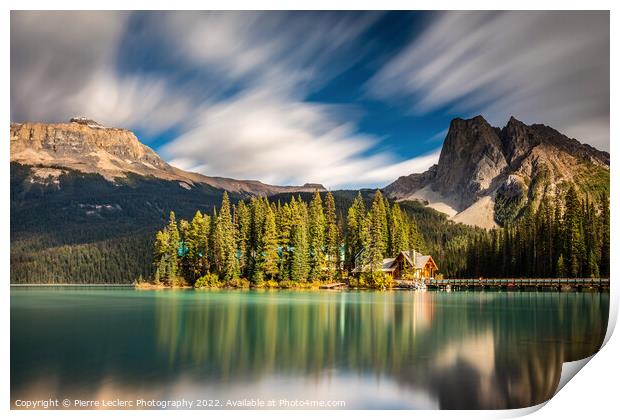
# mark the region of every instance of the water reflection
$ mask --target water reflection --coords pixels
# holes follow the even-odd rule
[[[477,293],[463,294],[415,293],[356,294],[353,300],[343,293],[326,294],[319,296],[274,296],[273,292],[251,297],[223,292],[209,294],[196,305],[180,305],[177,298],[163,296],[157,300],[158,338],[159,349],[175,365],[192,361],[199,373],[208,373],[211,378],[252,378],[275,374],[319,376],[326,371],[335,370],[389,377],[406,386],[430,389],[446,408],[475,407],[520,407],[540,403],[552,395],[558,383],[562,362],[586,357],[596,351],[604,334],[600,295],[535,293]]]
[[[516,408],[539,404],[552,396],[558,383],[563,362],[585,358],[598,350],[606,331],[609,294],[594,293],[484,292],[437,293],[431,292],[300,292],[180,291],[146,292],[123,291],[75,297],[70,303],[57,307],[59,296],[46,296],[53,317],[28,312],[28,306],[35,296],[12,296],[12,349],[11,372],[12,398],[35,389],[58,393],[79,393],[83,395],[153,395],[169,397],[232,398],[326,398],[346,400],[348,408]],[[59,343],[47,329],[52,326],[68,335]],[[105,305],[107,313],[102,322],[100,311]],[[28,331],[13,328],[28,323]]]

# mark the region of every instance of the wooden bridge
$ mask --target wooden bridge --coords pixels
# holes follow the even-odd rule
[[[457,289],[468,288],[534,288],[541,289],[545,288],[566,289],[598,289],[600,290],[609,288],[609,278],[510,278],[484,279],[460,278],[458,279],[444,279],[440,280],[432,279],[425,279],[424,282],[428,288],[446,288],[448,287]]]

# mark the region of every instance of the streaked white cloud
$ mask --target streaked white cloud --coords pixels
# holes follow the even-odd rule
[[[364,14],[315,12],[307,12],[302,14],[237,11],[185,12],[166,13],[153,22],[152,30],[176,46],[175,54],[197,65],[206,66],[224,81],[244,81],[251,86],[259,84],[277,85],[279,89],[308,89],[308,85],[320,86],[345,69],[353,65],[363,56],[364,48],[357,38],[372,25],[382,14],[377,12]]]
[[[408,100],[414,113],[423,114],[443,108],[462,114],[481,113],[495,125],[503,125],[511,114],[528,123],[544,123],[580,140],[609,151],[609,12],[551,11],[516,12],[450,12],[438,14],[425,30],[383,67],[368,85],[371,94],[389,100]]]
[[[356,109],[346,106],[307,102],[304,97],[358,60],[362,46],[356,44],[358,36],[378,18],[378,14],[361,16],[318,14],[312,19],[299,19],[293,26],[286,15],[224,12],[210,13],[164,13],[155,15],[151,35],[164,37],[172,55],[199,70],[208,68],[216,86],[189,86],[209,93],[200,103],[193,103],[188,91],[170,85],[165,78],[141,73],[119,73],[116,61],[128,20],[127,13],[104,12],[13,12],[12,17],[12,114],[15,119],[26,115],[29,120],[63,121],[74,115],[85,115],[109,126],[134,128],[148,134],[156,134],[176,125],[181,135],[162,148],[163,157],[181,167],[210,175],[259,180],[275,184],[317,182],[330,186],[382,186],[401,175],[423,170],[438,160],[438,153],[402,162],[388,152],[372,153],[379,139],[356,132]],[[241,90],[234,96],[223,100],[217,93],[238,85]]]
[[[119,54],[129,30],[130,14],[121,12],[11,12],[11,114],[15,120],[63,121],[74,115],[85,115],[109,126],[128,127],[153,136],[173,127],[181,134],[160,150],[166,158],[182,167],[210,175],[259,180],[272,183],[322,182],[327,186],[383,186],[400,176],[422,171],[438,160],[438,150],[406,161],[383,150],[380,139],[358,132],[359,110],[351,106],[312,102],[306,98],[362,59],[367,46],[359,40],[380,14],[357,15],[318,13],[311,16],[248,12],[167,12],[148,14],[138,43],[150,39],[186,74],[208,73],[209,77],[177,83],[172,74],[140,71],[118,65]],[[422,34],[385,66],[369,84],[370,91],[384,98],[410,101],[413,112],[424,113],[448,107],[464,114],[482,113],[498,126],[511,114],[527,122],[543,122],[601,148],[609,150],[609,59],[603,48],[609,46],[607,13],[561,13],[556,12],[474,13],[440,13]],[[440,141],[445,133],[439,132],[427,141]]]
[[[188,125],[192,127],[161,149],[163,155],[176,165],[197,172],[244,179],[256,179],[273,184],[301,184],[307,182],[321,183],[329,187],[356,186],[382,186],[401,175],[425,169],[438,160],[438,154],[402,162],[389,153],[372,153],[379,139],[357,133],[355,119],[351,107],[304,101],[313,84],[326,82],[359,59],[361,45],[355,44],[358,36],[372,24],[378,15],[354,19],[349,16],[318,15],[313,19],[300,19],[293,24],[283,15],[264,15],[225,12],[212,14],[172,14],[162,24],[170,38],[178,37],[179,51],[191,62],[224,71],[223,80],[242,80],[246,88],[234,97],[204,105]]]
[[[439,151],[420,157],[401,162],[388,153],[370,153],[378,139],[356,133],[354,126],[345,117],[347,112],[337,106],[304,102],[286,94],[259,89],[241,94],[226,101],[217,103],[202,110],[193,128],[163,148],[162,153],[174,164],[187,170],[242,179],[259,179],[265,182],[277,184],[302,184],[309,181],[321,183],[330,188],[340,187],[381,186],[404,174],[425,170],[439,159]]]
[[[107,126],[139,128],[148,134],[157,133],[178,124],[190,108],[190,103],[182,96],[168,88],[164,80],[141,75],[121,75],[115,69],[115,62],[121,36],[127,22],[128,14],[121,12],[11,12],[11,109],[13,118],[52,122],[65,121],[72,116],[85,115]]]

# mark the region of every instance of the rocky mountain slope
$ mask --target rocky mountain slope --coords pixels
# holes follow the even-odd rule
[[[85,173],[98,174],[113,182],[132,174],[178,182],[181,187],[190,189],[196,184],[204,184],[215,188],[247,195],[269,195],[287,192],[325,190],[321,185],[311,184],[300,186],[275,186],[265,184],[259,181],[212,177],[181,170],[170,165],[161,159],[152,149],[141,143],[130,130],[104,127],[94,121],[83,118],[74,118],[68,123],[51,124],[39,123],[12,123],[10,127],[10,147],[11,161],[33,167],[31,179],[36,182],[56,182],[63,169],[75,170]]]
[[[535,208],[543,195],[553,198],[562,194],[570,184],[574,184],[579,192],[595,196],[609,190],[609,154],[567,137],[550,127],[541,124],[527,125],[512,117],[503,129],[492,127],[481,115],[468,120],[456,119],[452,121],[441,152],[439,162],[424,173],[402,176],[383,190],[390,197],[397,200],[417,200],[447,214],[455,221],[488,228],[506,224],[519,218],[530,208]]]

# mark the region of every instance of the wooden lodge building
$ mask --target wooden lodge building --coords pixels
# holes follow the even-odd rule
[[[434,279],[435,275],[438,270],[438,268],[431,255],[422,255],[413,249],[410,256],[410,251],[402,251],[394,258],[385,258],[382,262],[381,271],[389,274],[392,278],[397,280],[402,278],[410,269],[414,279]],[[360,254],[356,259],[356,266],[353,272],[358,273],[366,271],[366,267],[362,267],[359,260]]]

